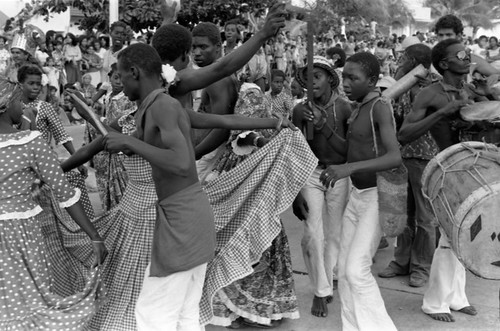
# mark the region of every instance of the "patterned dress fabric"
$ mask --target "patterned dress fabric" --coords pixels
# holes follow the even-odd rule
[[[271,111],[272,115],[278,115],[284,118],[290,119],[292,116],[294,106],[293,104],[293,100],[290,94],[284,90],[274,97],[270,91],[266,93],[266,97],[271,105]]]
[[[33,111],[33,116],[28,116],[35,118],[34,122],[30,123],[29,127],[23,127],[23,129],[37,130],[41,132],[42,136],[49,145],[53,147],[53,144],[60,145],[72,141],[72,139],[67,132],[64,127],[56,109],[49,103],[39,100],[35,100],[25,105],[29,112]],[[64,174],[73,187],[80,189],[81,193],[81,197],[80,200],[87,216],[90,218],[94,218],[94,210],[90,201],[84,179],[78,171],[71,171]],[[44,210],[44,214],[47,213],[50,215],[38,215],[42,217],[50,218],[52,211],[50,206],[52,203],[47,199],[51,195],[47,193],[46,197],[40,202]],[[50,187],[44,187],[44,191],[50,191]]]
[[[129,179],[127,187],[119,204],[101,216],[95,219],[93,223],[105,240],[105,244],[109,251],[109,255],[102,266],[102,278],[107,287],[107,301],[85,327],[85,330],[130,331],[137,330],[134,313],[135,305],[141,288],[146,267],[150,260],[152,239],[156,216],[155,204],[158,200],[153,182],[151,168],[148,162],[135,155],[130,157],[125,157],[124,163]],[[73,261],[68,261],[72,266],[76,260],[87,266],[92,263],[92,247],[85,239],[85,235],[72,220],[63,217],[55,230],[60,236],[52,236],[51,246],[58,250],[69,250],[73,257]],[[130,134],[135,130],[135,124],[132,116],[125,116],[119,120],[123,133]],[[81,283],[80,276],[76,274],[67,282],[65,291],[74,291],[74,287],[71,283],[77,281]],[[61,277],[64,277],[64,268],[60,268]]]
[[[34,180],[39,178],[52,187],[55,196],[61,201],[59,207],[69,207],[79,200],[79,191],[72,188],[66,180],[53,153],[38,131],[22,131],[10,134],[0,134],[0,181],[2,188],[0,196],[0,268],[0,330],[80,330],[84,324],[96,310],[102,297],[102,289],[100,283],[98,270],[89,270],[82,290],[66,297],[60,296],[52,291],[54,280],[50,278],[52,265],[47,261],[44,242],[36,216],[40,213],[41,209],[34,200],[31,191]],[[87,236],[86,240],[91,243]]]
[[[317,161],[299,132],[284,131],[260,150],[249,157],[239,166],[210,183],[207,192],[216,213],[217,230],[222,232],[217,236],[219,253],[209,266],[203,298],[201,304],[203,310],[202,322],[207,323],[212,317],[211,299],[219,289],[251,273],[253,269],[251,265],[258,262],[262,254],[281,231],[281,227],[278,215],[290,206],[295,196],[317,164]],[[136,302],[141,288],[145,270],[150,260],[152,240],[156,216],[155,206],[158,200],[149,163],[138,156],[132,156],[125,159],[129,181],[124,196],[118,205],[93,222],[105,240],[105,244],[110,253],[103,266],[103,280],[107,285],[108,301],[97,313],[87,326],[87,330],[104,330],[109,331],[136,330],[134,311]],[[83,233],[70,223],[66,222],[58,227],[62,234],[62,245],[87,266],[91,263],[91,247],[84,239]],[[123,133],[130,134],[135,130],[134,118],[130,115],[122,117],[119,121]],[[262,237],[254,238],[256,230],[258,234],[265,233]],[[240,225],[244,226],[239,232]],[[262,230],[252,229],[256,227]]]
[[[119,203],[123,196],[128,180],[127,173],[124,164],[125,156],[122,154],[110,154],[104,150],[93,157],[92,165],[95,170],[96,181],[102,205],[104,211],[108,211]],[[131,101],[121,92],[113,96],[110,91],[106,96],[105,100],[106,110],[105,123],[111,123],[125,115],[135,112],[137,108],[135,103]],[[91,142],[98,134],[96,130],[91,126],[87,124],[86,131],[84,139],[86,144]]]
[[[247,318],[254,322],[268,324],[273,320],[299,317],[298,307],[295,292],[288,241],[280,220],[279,215],[290,206],[299,191],[317,165],[317,160],[300,133],[285,130],[272,139],[267,145],[248,156],[235,155],[230,142],[214,169],[217,176],[204,186],[215,214],[217,239],[216,256],[208,266],[201,307],[201,323],[228,325],[239,316]],[[266,118],[271,116],[270,108],[260,90],[250,88],[246,91],[243,86],[234,113],[250,117]],[[261,134],[268,137],[272,134],[270,130],[262,130]],[[239,130],[231,133],[230,141],[236,138]]]

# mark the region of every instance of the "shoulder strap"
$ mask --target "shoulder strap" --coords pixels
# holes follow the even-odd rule
[[[373,102],[370,111],[370,119],[371,123],[374,146],[375,152],[377,158],[379,156],[378,149],[378,145],[376,135],[375,127],[373,117],[373,111],[375,104],[379,101],[386,102],[383,100],[387,100],[383,97],[378,97]],[[396,126],[394,114],[391,108],[391,111],[390,111],[394,129],[396,130]]]

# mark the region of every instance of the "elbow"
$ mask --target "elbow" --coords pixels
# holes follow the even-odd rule
[[[405,130],[401,129],[397,134],[397,139],[399,143],[403,146],[409,142],[410,142],[410,138]]]
[[[401,166],[401,165],[403,161],[401,155],[402,154],[398,151],[396,152],[394,152],[391,159],[392,159],[392,162],[391,162],[394,167],[395,168]]]

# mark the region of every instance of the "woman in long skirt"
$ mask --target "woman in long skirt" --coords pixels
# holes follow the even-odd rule
[[[2,267],[0,271],[0,330],[80,330],[95,311],[97,307],[96,300],[100,301],[101,291],[99,273],[95,270],[90,271],[87,283],[82,291],[68,297],[60,296],[51,292],[50,266],[47,262],[44,242],[35,216],[42,211],[32,195],[32,185],[38,179],[51,186],[60,203],[92,241],[95,265],[103,262],[107,253],[103,240],[95,228],[86,216],[79,201],[79,190],[73,189],[65,179],[55,156],[38,131],[19,131],[13,127],[21,122],[23,111],[20,100],[21,91],[8,82],[2,81],[0,85],[0,185],[1,189],[0,200],[0,263]]]

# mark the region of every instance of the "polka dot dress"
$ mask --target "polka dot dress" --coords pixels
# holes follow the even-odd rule
[[[47,143],[52,146],[53,144],[60,145],[73,140],[64,127],[56,109],[50,103],[40,100],[36,100],[25,105],[28,110],[37,110],[34,113],[26,114],[28,118],[32,118],[31,123],[23,123],[22,128],[26,130],[37,130],[41,132],[42,136]],[[91,219],[95,217],[94,210],[90,201],[84,179],[78,171],[70,171],[65,173],[67,179],[72,187],[80,189],[81,193],[80,201],[87,216]],[[46,214],[53,214],[54,212],[50,207],[50,201],[47,200],[50,196],[49,188],[45,187],[44,190],[45,200],[40,202]],[[44,217],[49,217],[49,215],[44,215]]]
[[[50,289],[49,266],[46,259],[45,248],[39,226],[34,218],[41,210],[34,201],[31,192],[31,185],[37,176],[53,188],[54,193],[61,202],[59,207],[68,207],[78,201],[79,191],[71,188],[64,176],[53,153],[37,131],[22,131],[11,134],[0,134],[0,266],[0,330],[80,330],[96,309],[96,298],[100,297],[102,291],[99,280],[99,270],[93,270],[88,273],[87,281],[82,291],[70,296],[65,297],[52,293]]]

